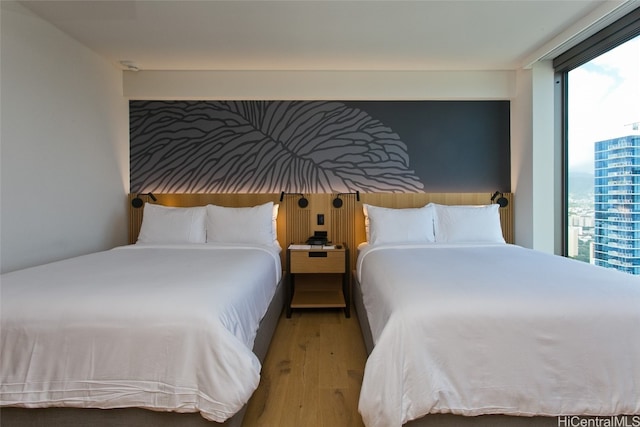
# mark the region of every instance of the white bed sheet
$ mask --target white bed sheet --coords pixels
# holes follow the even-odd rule
[[[260,362],[251,350],[261,318],[265,314],[281,276],[279,247],[203,244],[199,245],[132,245],[5,274],[1,276],[0,349],[0,405],[30,407],[62,406],[103,408],[138,407],[161,411],[198,412],[206,419],[221,422],[234,415],[248,400],[259,384]]]
[[[357,272],[375,345],[366,365],[358,408],[367,427],[393,427],[431,413],[450,413],[462,415],[501,414],[528,416],[640,414],[640,278],[600,267],[512,245],[431,245],[361,246],[357,265]]]

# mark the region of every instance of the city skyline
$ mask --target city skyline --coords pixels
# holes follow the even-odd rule
[[[597,195],[595,183],[598,175],[595,168],[595,158],[596,146],[599,142],[640,134],[636,124],[640,124],[640,35],[603,54],[568,73],[568,93],[567,178],[568,184],[567,255],[573,258],[596,264],[595,246],[596,228],[596,216],[600,215],[599,232],[602,241],[603,213],[596,214],[596,201]],[[607,209],[618,209],[612,204],[607,204]],[[600,258],[603,252],[600,244]],[[601,203],[598,209],[604,208]]]

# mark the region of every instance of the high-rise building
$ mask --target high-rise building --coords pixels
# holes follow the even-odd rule
[[[567,253],[568,257],[577,257],[579,254],[579,245],[578,243],[579,239],[580,227],[574,226],[568,226],[568,251]]]
[[[633,274],[640,274],[640,136],[639,134],[595,142],[595,217],[594,258],[595,264],[620,270]]]

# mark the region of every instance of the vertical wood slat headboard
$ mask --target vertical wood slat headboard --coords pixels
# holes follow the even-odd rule
[[[330,240],[336,243],[345,243],[350,250],[350,266],[354,268],[357,255],[357,246],[366,240],[362,203],[384,207],[397,208],[421,207],[430,202],[448,205],[485,205],[491,203],[490,193],[360,193],[360,202],[356,201],[355,195],[345,195],[341,197],[343,204],[341,208],[335,208],[332,203],[336,194],[313,194],[305,195],[309,202],[307,208],[300,208],[297,203],[299,195],[287,195],[281,203],[279,194],[237,194],[226,193],[222,194],[154,194],[157,199],[157,204],[179,207],[202,206],[209,204],[232,207],[248,207],[270,202],[279,204],[277,235],[284,250],[290,243],[302,243],[315,231],[327,231]],[[508,243],[514,243],[513,193],[504,193],[504,197],[509,201],[508,205],[500,210],[501,223],[504,237]],[[136,242],[142,220],[143,208],[133,208],[130,203],[137,195],[129,193],[129,244]],[[317,214],[324,215],[325,221],[323,225],[317,225]],[[282,255],[283,267],[286,258],[283,251]]]

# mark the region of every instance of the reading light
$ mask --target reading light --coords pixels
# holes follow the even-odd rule
[[[509,204],[508,199],[505,198],[503,193],[499,191],[497,191],[492,195],[491,200],[491,202],[495,202],[496,203],[502,208],[506,207]]]
[[[334,199],[332,203],[335,209],[336,208],[341,208],[343,204],[343,200],[339,197],[345,195],[351,195],[355,194],[357,199],[355,200],[360,201],[359,191],[355,191],[357,192],[345,193],[338,193]]]
[[[301,208],[305,208],[307,207],[309,202],[308,201],[304,196],[302,193],[287,193],[283,191],[282,191],[280,195],[280,202],[282,202],[285,196],[294,195],[301,196],[298,200],[298,206]]]
[[[140,208],[144,205],[144,201],[140,198],[141,194],[143,196],[147,196],[153,200],[154,202],[158,199],[150,192],[146,193],[138,193],[135,198],[131,200],[132,207],[136,208]]]

